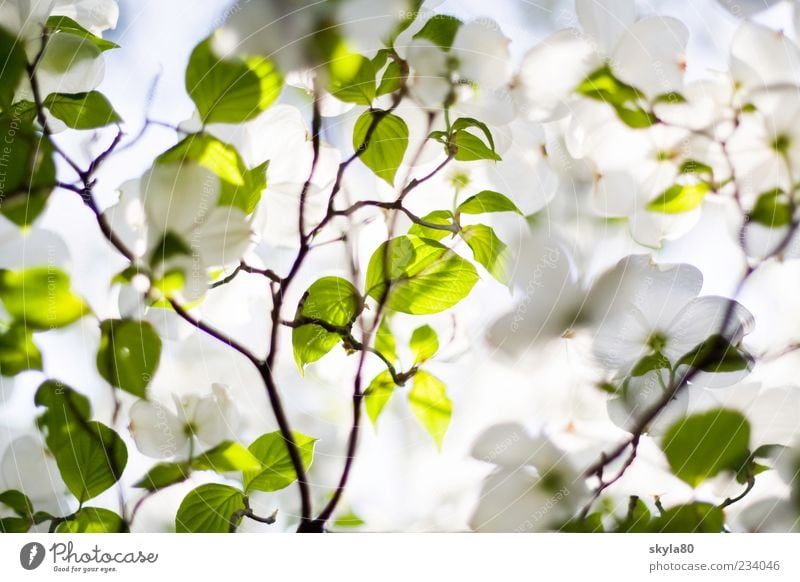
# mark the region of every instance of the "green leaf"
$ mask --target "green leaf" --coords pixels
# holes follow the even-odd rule
[[[123,121],[104,95],[96,91],[86,93],[72,94],[52,93],[46,97],[44,104],[53,116],[61,120],[69,127],[75,129],[94,129]]]
[[[22,517],[7,517],[3,518],[0,518],[0,533],[27,533],[32,525],[30,520]]]
[[[632,101],[636,101],[644,98],[643,94],[635,88],[619,80],[613,73],[609,65],[604,65],[593,72],[579,84],[576,90],[579,94],[589,98],[616,106],[622,106]]]
[[[338,528],[356,528],[365,525],[365,522],[357,515],[351,511],[347,513],[341,515],[336,518],[333,524],[333,527]]]
[[[222,180],[229,183],[233,186],[245,186],[245,174],[247,169],[243,161],[234,147],[206,133],[199,133],[189,135],[157,158],[156,163],[165,164],[193,162],[202,166],[215,174]]]
[[[439,348],[439,342],[436,332],[428,325],[424,325],[414,330],[410,340],[410,347],[415,360],[415,365],[426,362],[437,353]]]
[[[673,424],[663,436],[662,447],[674,474],[693,487],[725,470],[737,470],[749,456],[750,425],[746,418],[736,411],[723,409],[717,409],[689,416]]]
[[[643,376],[652,370],[671,369],[671,364],[668,358],[659,352],[656,353],[645,356],[637,362],[631,372],[631,376],[638,377]]]
[[[0,270],[0,297],[6,310],[14,320],[33,330],[44,330],[67,326],[90,312],[83,300],[71,291],[69,277],[63,272],[53,267],[35,267],[19,271]]]
[[[437,45],[444,51],[449,51],[453,43],[459,27],[463,24],[461,20],[452,16],[441,14],[434,14],[413,37],[415,39],[426,39]]]
[[[101,339],[96,361],[97,368],[101,376],[111,384],[141,398],[146,398],[146,388],[159,366],[162,345],[161,340],[150,322],[116,319],[103,321],[100,326],[101,330]]]
[[[244,59],[229,56],[221,57],[214,53],[211,36],[197,45],[191,55],[186,72],[186,89],[196,106],[204,123],[240,123],[254,118],[266,109],[279,97],[283,84],[283,78],[269,59],[262,57],[252,57]]]
[[[705,181],[693,184],[685,185],[676,184],[669,188],[649,203],[646,207],[649,211],[670,214],[674,214],[686,212],[696,209],[701,205],[705,196],[710,191],[710,187]]]
[[[14,376],[25,370],[42,370],[42,355],[34,343],[32,333],[26,329],[23,322],[13,323],[9,329],[0,334],[0,375],[10,377]]]
[[[101,423],[89,420],[91,409],[88,399],[67,386],[54,381],[47,381],[40,386],[35,395],[35,404],[47,407],[37,422],[45,431],[46,444],[55,458],[62,478],[73,495],[82,503],[100,494],[118,481],[127,463],[127,450],[125,444],[116,432]]]
[[[235,207],[241,210],[246,214],[250,214],[254,212],[267,186],[267,169],[269,165],[269,160],[252,169],[244,169],[241,173],[243,183],[239,185],[223,180],[218,205]]]
[[[455,159],[458,161],[466,161],[487,160],[500,161],[503,159],[491,148],[487,147],[483,141],[478,137],[466,130],[455,131],[453,139],[456,147]]]
[[[419,371],[414,375],[413,386],[408,396],[411,411],[433,438],[439,449],[441,449],[444,436],[449,425],[452,412],[452,403],[446,393],[446,386],[440,380],[425,371]]]
[[[387,66],[382,76],[381,81],[377,89],[376,95],[381,96],[392,93],[401,89],[404,83],[406,78],[402,68],[398,61],[392,61]]]
[[[357,119],[354,130],[353,139],[353,146],[356,152],[361,152],[360,160],[380,178],[393,186],[396,173],[403,160],[408,145],[409,129],[401,117],[379,110],[368,110]],[[368,131],[374,126],[373,132]]]
[[[602,518],[603,516],[601,512],[596,512],[588,515],[585,519],[575,518],[569,521],[562,526],[558,531],[565,533],[604,533],[604,528]]]
[[[615,110],[620,120],[633,129],[645,129],[650,127],[658,121],[651,113],[640,107],[634,107],[614,106]]]
[[[6,110],[10,108],[17,88],[27,67],[27,60],[23,41],[18,40],[16,36],[0,27],[0,108]]]
[[[500,282],[507,285],[511,277],[511,267],[512,257],[507,245],[497,237],[493,229],[485,225],[478,224],[464,227],[461,233],[463,238],[473,252],[475,260],[485,267],[490,274]]]
[[[367,271],[367,294],[379,302],[388,291],[387,307],[392,310],[415,315],[422,315],[438,313],[451,307],[466,297],[478,280],[478,274],[474,266],[445,246],[433,240],[408,235],[397,237],[385,242],[372,254]]]
[[[442,240],[453,233],[443,229],[437,229],[415,223],[409,229],[408,234],[437,241]],[[451,226],[455,223],[453,213],[447,210],[438,210],[430,213],[421,219],[428,223],[446,226]]]
[[[651,514],[645,503],[637,497],[632,497],[629,503],[627,514],[624,520],[619,520],[616,531],[622,533],[642,533],[648,531],[651,520]]]
[[[725,518],[723,511],[714,505],[696,502],[671,508],[664,512],[664,514],[653,520],[648,528],[650,532],[659,533],[719,533],[723,531]]]
[[[347,280],[337,277],[323,277],[311,285],[298,306],[297,317],[305,317],[324,322],[337,327],[350,327],[362,309],[362,299],[357,289]],[[319,360],[341,341],[341,336],[337,333],[331,332],[316,324],[306,324],[293,329],[292,339],[295,360],[301,371],[306,364]]]
[[[148,472],[141,480],[134,484],[134,487],[141,488],[151,491],[156,491],[184,481],[190,476],[191,470],[186,463],[159,463],[152,467]]]
[[[42,212],[50,194],[56,184],[56,172],[53,157],[53,146],[49,139],[34,128],[31,121],[25,121],[18,113],[18,104],[0,115],[0,135],[12,138],[10,143],[4,143],[1,150],[3,163],[0,191],[0,211],[7,218],[19,226],[29,226]]]
[[[182,501],[175,519],[176,533],[227,533],[239,525],[243,517],[241,513],[246,509],[245,497],[242,491],[226,485],[216,484],[206,484],[193,489]]]
[[[685,355],[679,360],[678,365],[685,365],[698,368],[702,371],[710,373],[724,373],[735,372],[747,369],[751,369],[754,364],[752,356],[730,344],[728,340],[721,335],[713,335]]]
[[[361,105],[370,106],[376,95],[376,75],[377,71],[372,61],[360,55],[354,55],[358,60],[358,65],[354,67],[338,67],[334,69],[334,74],[330,74],[329,92],[342,101]]]
[[[749,215],[750,220],[769,228],[776,228],[788,226],[792,221],[792,211],[788,198],[784,192],[780,190],[775,190],[765,193],[760,196]]]
[[[374,344],[374,348],[377,350],[392,363],[396,362],[398,358],[396,350],[396,342],[388,323],[388,320],[385,316],[381,321],[377,330]]]
[[[364,394],[365,407],[368,415],[374,427],[377,428],[377,422],[379,417],[390,398],[395,387],[391,374],[387,371],[383,371],[374,378],[367,388]]]
[[[56,533],[124,533],[128,531],[127,525],[121,517],[116,513],[107,509],[94,507],[84,507],[77,512],[71,519],[61,522],[56,529]]]
[[[32,517],[34,512],[33,506],[29,498],[22,492],[15,490],[8,490],[0,493],[0,504],[5,505],[10,508],[19,516],[28,519]]]
[[[68,33],[82,38],[91,41],[96,47],[102,51],[119,48],[119,45],[95,35],[91,33],[74,20],[65,16],[53,16],[47,19],[46,26],[51,34],[60,33]]]
[[[508,198],[502,194],[493,191],[485,190],[469,198],[458,206],[457,212],[464,214],[477,214],[501,212],[514,212],[522,216],[523,214],[515,204]]]
[[[220,473],[239,471],[257,471],[261,469],[261,462],[246,448],[237,442],[229,441],[225,441],[191,460],[191,467],[196,470],[210,470]]]
[[[243,476],[243,484],[246,492],[259,491],[271,492],[282,489],[294,482],[297,478],[288,450],[287,444],[280,432],[273,432],[261,436],[249,446],[249,450],[261,463],[262,467],[255,471],[244,471]],[[306,472],[312,463],[316,439],[294,431],[294,439],[299,450]]]

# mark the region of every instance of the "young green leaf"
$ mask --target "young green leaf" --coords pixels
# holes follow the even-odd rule
[[[10,108],[17,88],[26,69],[27,64],[24,43],[19,42],[16,36],[0,27],[0,108],[5,111]]]
[[[710,186],[705,181],[693,184],[685,185],[676,184],[669,188],[653,200],[647,204],[647,209],[651,211],[668,214],[674,214],[686,212],[696,209],[701,205],[706,195],[710,190]]]
[[[411,411],[432,437],[440,450],[452,414],[452,401],[447,397],[445,384],[425,371],[419,371],[414,375],[413,386],[408,396]]]
[[[245,59],[234,58],[229,55],[217,55],[214,49],[213,37],[209,37],[197,45],[191,55],[186,72],[186,89],[196,106],[204,123],[240,123],[254,118],[270,106],[280,94],[283,84],[283,78],[270,60],[264,57],[252,57]]]
[[[54,456],[62,478],[73,495],[82,503],[100,494],[118,481],[127,463],[127,448],[117,433],[101,423],[90,420],[91,408],[88,399],[67,386],[54,381],[47,381],[40,386],[35,395],[35,404],[46,407],[37,422],[44,431],[47,447]]]
[[[710,337],[680,359],[678,364],[696,367],[705,372],[714,373],[722,373],[735,372],[747,369],[751,369],[754,364],[752,356],[730,344],[726,338],[718,334]]]
[[[388,291],[387,307],[392,310],[415,315],[434,314],[448,309],[466,297],[478,280],[477,271],[469,262],[436,241],[409,235],[395,238],[385,242],[372,254],[367,271],[367,294],[379,302]]]
[[[439,343],[437,333],[428,325],[424,325],[414,330],[410,340],[410,347],[416,364],[423,363],[433,357],[439,351]]]
[[[269,160],[254,168],[241,170],[242,184],[236,184],[223,180],[218,206],[229,206],[240,209],[246,214],[250,214],[254,212],[267,186],[267,172]]]
[[[6,331],[0,333],[0,375],[10,377],[14,376],[25,370],[41,370],[43,365],[41,353],[33,341],[32,333],[26,329],[23,321],[12,324]]]
[[[749,215],[750,220],[763,226],[770,228],[778,228],[788,226],[792,221],[792,211],[786,194],[780,190],[775,190],[761,194]]]
[[[365,407],[368,415],[374,427],[377,428],[377,421],[384,408],[388,402],[395,387],[391,374],[387,371],[384,371],[379,374],[371,381],[364,394]]]
[[[70,520],[62,521],[57,527],[55,532],[59,533],[123,533],[128,532],[128,527],[124,520],[116,513],[107,509],[95,507],[84,507],[77,512]]]
[[[191,460],[191,468],[197,470],[210,470],[220,473],[240,471],[258,471],[261,467],[261,462],[246,448],[237,442],[229,441],[225,441]]]
[[[46,97],[44,104],[53,116],[61,120],[69,127],[75,129],[93,129],[102,127],[122,121],[105,96],[97,91],[93,91],[86,93],[72,94],[52,93]]]
[[[459,19],[452,16],[441,14],[434,14],[413,37],[415,39],[426,39],[437,45],[444,51],[449,51],[453,43],[458,30],[463,23]]]
[[[99,373],[107,382],[140,398],[146,398],[146,388],[159,366],[162,345],[161,340],[150,322],[117,319],[103,321],[100,326],[101,330],[101,339],[96,361]]]
[[[478,137],[465,129],[454,132],[454,143],[456,147],[455,159],[458,161],[468,161],[485,160],[500,161],[503,159],[494,151],[493,147],[489,147]]]
[[[356,288],[347,280],[337,277],[324,277],[311,284],[298,307],[297,317],[320,321],[338,327],[349,327],[362,310],[362,299]],[[317,324],[311,323],[293,328],[292,339],[295,360],[301,371],[305,365],[319,360],[341,341],[341,335],[327,330]]]
[[[357,119],[354,130],[353,139],[353,146],[356,152],[360,152],[360,160],[380,178],[392,185],[397,171],[403,160],[408,144],[409,130],[402,118],[384,111],[368,110]]]
[[[399,90],[402,87],[405,80],[405,75],[399,61],[391,61],[388,65],[382,75],[380,84],[377,89],[376,95],[381,96],[392,93]]]
[[[0,493],[0,504],[7,506],[11,509],[20,517],[28,519],[31,519],[34,513],[34,509],[30,499],[22,492],[15,490],[8,490]]]
[[[376,332],[374,347],[379,352],[392,363],[396,362],[398,358],[396,350],[396,342],[393,334],[389,326],[389,323],[386,317],[383,317]]]
[[[508,285],[511,275],[511,254],[506,244],[499,239],[492,228],[479,224],[463,227],[462,236],[472,250],[475,260],[485,267],[490,274],[501,283]]]
[[[376,95],[376,75],[377,71],[372,61],[360,55],[354,55],[359,60],[358,67],[348,68],[338,74],[332,74],[329,83],[329,91],[339,100],[360,105],[370,106]],[[337,71],[342,68],[335,69],[331,69]]]
[[[294,482],[297,478],[286,443],[280,432],[273,432],[262,435],[248,447],[250,452],[260,461],[262,466],[256,470],[243,472],[243,484],[246,492],[257,491],[271,492],[282,489]],[[294,431],[294,440],[300,452],[304,467],[307,471],[312,463],[316,439]]]
[[[145,489],[149,491],[156,491],[184,481],[188,478],[191,473],[191,468],[185,463],[159,463],[152,467],[148,472],[141,480],[134,484],[134,487]]]
[[[226,485],[216,484],[206,484],[193,489],[182,501],[175,519],[176,533],[227,533],[238,526],[243,516],[242,512],[246,509],[245,497],[242,491]]]
[[[750,425],[746,418],[736,411],[724,409],[715,409],[710,411],[689,416],[673,424],[664,435],[662,442],[662,448],[674,474],[693,487],[725,470],[735,471],[747,460],[749,453]]]
[[[719,533],[723,531],[725,518],[723,511],[719,508],[708,503],[697,502],[670,508],[652,521],[648,528],[649,532],[660,533]]]
[[[434,228],[416,223],[409,228],[408,234],[437,241],[442,240],[453,233],[447,230]],[[454,214],[448,210],[436,210],[423,217],[423,222],[450,227],[454,224]]]
[[[95,46],[102,51],[118,48],[120,46],[99,36],[93,34],[87,30],[76,21],[66,16],[52,16],[46,21],[46,26],[51,35],[59,33],[65,33],[74,35],[89,41]]]
[[[516,205],[508,198],[502,194],[492,191],[486,190],[472,196],[458,206],[457,212],[463,214],[469,214],[473,215],[477,214],[503,212],[513,212],[522,216],[522,213]]]
[[[19,271],[0,270],[0,297],[7,312],[15,321],[23,323],[30,330],[44,330],[67,326],[89,313],[89,309],[82,299],[71,291],[69,277],[59,269],[48,267],[36,267]]]

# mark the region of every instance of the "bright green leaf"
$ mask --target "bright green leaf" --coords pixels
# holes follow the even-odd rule
[[[719,533],[723,531],[725,518],[723,511],[714,505],[696,502],[671,508],[664,512],[664,514],[654,519],[648,528],[650,532],[659,533]]]
[[[266,109],[279,97],[283,84],[283,78],[269,59],[262,57],[252,57],[245,60],[229,56],[221,57],[214,53],[212,36],[197,45],[192,53],[186,72],[186,89],[196,105],[204,123],[240,123],[254,118]]]
[[[4,505],[12,509],[18,516],[28,518],[32,517],[34,510],[33,506],[29,498],[22,492],[15,490],[8,490],[0,493],[0,504]]]
[[[0,297],[6,310],[14,320],[33,330],[44,330],[67,326],[89,313],[89,309],[82,299],[71,291],[69,277],[59,269],[48,267],[35,267],[19,271],[0,270]]]
[[[379,302],[388,291],[387,307],[392,310],[415,315],[434,314],[448,309],[466,297],[478,280],[477,272],[472,264],[436,241],[409,235],[395,238],[385,242],[372,254],[367,271],[367,294]]]
[[[241,172],[243,184],[236,184],[223,180],[218,205],[235,207],[241,210],[246,214],[250,214],[254,212],[267,185],[267,169],[269,165],[269,160],[254,168],[245,170]]]
[[[452,403],[446,393],[446,386],[435,377],[424,371],[419,371],[414,375],[413,386],[408,397],[412,412],[432,437],[440,449],[452,415]]]
[[[225,441],[191,460],[191,467],[196,470],[211,470],[220,473],[239,471],[258,471],[261,467],[261,462],[246,448],[237,442],[229,441]]]
[[[156,491],[184,481],[189,477],[191,470],[185,463],[159,463],[152,467],[144,477],[133,486],[151,491]]]
[[[438,352],[439,346],[438,336],[434,330],[428,325],[424,325],[414,330],[410,340],[410,347],[416,364],[422,363],[428,360]]]
[[[409,229],[408,234],[437,241],[441,240],[454,233],[448,230],[432,228],[415,222]],[[450,227],[454,224],[454,218],[453,213],[447,210],[438,210],[430,213],[422,218],[423,222]]]
[[[10,377],[14,376],[25,370],[41,370],[43,365],[41,353],[33,341],[32,333],[26,329],[23,322],[18,322],[0,334],[0,375]]]
[[[501,212],[514,212],[522,216],[522,213],[516,205],[508,198],[501,193],[485,190],[469,198],[458,206],[457,212],[464,214],[477,214]]]
[[[59,524],[56,530],[57,533],[123,533],[128,531],[127,525],[120,516],[116,513],[107,509],[94,507],[84,507],[77,512],[72,518]]]
[[[105,96],[97,91],[92,91],[87,93],[72,94],[52,93],[44,100],[44,104],[53,116],[61,120],[69,127],[75,129],[94,129],[122,121]]]
[[[236,528],[241,521],[246,506],[245,497],[242,491],[226,485],[216,484],[206,484],[193,489],[182,501],[175,518],[176,532],[181,533],[227,533]]]
[[[341,515],[336,518],[333,524],[334,528],[356,528],[365,525],[365,522],[357,515],[351,511],[347,513]]]
[[[499,239],[492,228],[479,224],[464,227],[461,235],[473,252],[475,260],[485,267],[493,277],[503,284],[508,284],[511,277],[511,254],[506,244]]]
[[[377,330],[374,344],[374,348],[392,363],[396,362],[398,358],[396,348],[396,342],[393,334],[389,326],[388,318],[384,317],[381,321]]]
[[[395,387],[391,374],[387,371],[383,371],[374,378],[367,388],[364,394],[365,407],[368,415],[373,425],[377,428],[377,421],[384,408],[388,402]]]
[[[454,140],[456,148],[455,159],[458,161],[467,161],[486,160],[501,161],[501,157],[493,149],[489,147],[478,137],[466,130],[455,131]]]
[[[653,212],[672,214],[687,212],[698,208],[702,203],[705,196],[710,191],[710,186],[704,182],[694,183],[696,184],[682,185],[676,184],[669,188],[655,199],[648,203],[647,209]]]
[[[413,37],[415,39],[426,39],[437,45],[444,51],[449,51],[454,41],[456,34],[463,22],[455,17],[443,14],[434,14]]]
[[[47,20],[46,25],[51,34],[62,33],[68,33],[90,41],[95,46],[102,51],[119,48],[119,45],[91,33],[73,19],[65,16],[52,16]]]
[[[111,384],[141,398],[146,398],[146,388],[159,366],[162,345],[161,340],[153,327],[148,321],[118,320],[106,320],[101,323],[101,339],[96,361],[99,374]]]
[[[749,451],[750,425],[746,418],[736,411],[723,409],[715,409],[710,411],[689,416],[673,424],[663,436],[662,448],[668,460],[673,473],[693,487],[725,470],[737,470],[748,457]]]
[[[261,463],[262,467],[254,471],[244,471],[243,476],[243,483],[246,492],[257,491],[271,492],[282,489],[294,482],[297,478],[289,453],[286,442],[280,432],[272,432],[261,436],[249,446],[249,450]],[[294,431],[294,439],[302,458],[304,469],[308,470],[312,463],[316,439]]]
[[[13,101],[14,95],[26,69],[27,63],[24,42],[20,40],[13,34],[0,27],[0,107],[4,110],[8,109]]]
[[[723,373],[736,372],[752,368],[754,361],[752,356],[730,344],[726,338],[718,334],[710,337],[681,358],[678,364],[697,368],[707,373]]]
[[[360,160],[379,177],[392,185],[397,171],[403,160],[408,144],[409,130],[402,118],[384,111],[368,110],[357,119],[354,130],[353,139],[353,148],[360,153]]]
[[[376,69],[371,60],[359,55],[354,55],[360,61],[357,67],[349,68],[337,75],[332,75],[329,84],[329,92],[342,101],[361,105],[370,106],[376,95]]]
[[[392,61],[386,68],[382,76],[381,81],[377,89],[376,95],[380,96],[392,93],[399,90],[403,85],[405,78],[401,65],[398,61]]]
[[[775,190],[761,194],[749,215],[750,220],[761,225],[771,228],[776,228],[788,226],[792,221],[792,211],[788,198],[784,192],[780,190]]]

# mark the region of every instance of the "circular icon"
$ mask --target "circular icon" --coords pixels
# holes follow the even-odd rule
[[[30,542],[23,546],[20,552],[20,562],[23,568],[27,570],[34,570],[42,564],[46,554],[44,546],[37,542]]]

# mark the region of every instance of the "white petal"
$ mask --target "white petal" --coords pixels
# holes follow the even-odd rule
[[[116,0],[56,0],[51,14],[70,17],[95,35],[99,35],[105,30],[115,28],[119,17],[119,9]]]
[[[569,113],[568,101],[573,97],[574,90],[589,74],[600,66],[601,60],[591,42],[576,29],[567,29],[555,33],[529,51],[524,57],[519,73],[517,95],[521,102],[520,109],[531,121],[546,121],[563,117]]]
[[[503,87],[509,82],[511,74],[511,67],[509,49],[510,40],[503,34],[498,24],[490,18],[484,18],[463,24],[459,27],[449,54],[458,60],[458,71],[461,79],[473,82],[486,89],[493,89]]]
[[[738,343],[742,337],[751,331],[754,325],[754,319],[751,313],[739,303],[724,297],[712,296],[704,296],[691,300],[669,326],[666,332],[668,339],[665,355],[674,361],[689,352],[711,336],[721,334],[732,343]]]
[[[218,207],[210,212],[206,220],[192,232],[188,242],[197,248],[200,254],[202,263],[208,267],[223,266],[238,263],[251,244],[253,236],[250,225],[245,214],[241,210],[231,207]]]
[[[141,187],[141,178],[124,182],[119,188],[119,200],[116,204],[103,211],[114,231],[126,245],[128,249],[132,250],[136,256],[141,257],[146,252],[147,238],[147,221],[144,206],[140,197]]]
[[[741,18],[747,18],[767,9],[784,0],[717,0],[719,4],[735,16]]]
[[[189,448],[189,438],[186,433],[183,422],[174,414],[158,403],[141,400],[133,404],[129,412],[130,420],[129,429],[139,451],[150,457],[163,459],[186,454]]]
[[[27,435],[13,440],[5,451],[0,462],[0,467],[4,482],[5,488],[20,490],[31,498],[34,502],[38,501],[44,503],[62,497],[66,491],[66,486],[61,478],[59,470],[54,458],[44,447],[39,438]]]
[[[614,217],[625,217],[633,214],[637,206],[637,185],[632,176],[626,172],[620,171],[614,171],[595,175],[592,201],[595,209],[601,216]]]
[[[634,23],[636,16],[635,0],[576,0],[576,11],[583,31],[595,41],[599,52],[605,55],[610,55],[613,51],[624,32]]]
[[[656,249],[660,248],[664,240],[674,240],[689,232],[699,221],[701,214],[701,209],[675,214],[668,214],[648,211],[640,208],[630,219],[630,228],[632,237],[641,245]]]
[[[101,51],[90,41],[75,35],[64,33],[60,33],[50,37],[37,70],[37,75],[42,96],[57,92],[62,93],[80,93],[92,91],[98,87],[104,76],[105,66]]]
[[[734,79],[749,89],[757,89],[777,84],[795,84],[800,74],[800,51],[796,45],[782,33],[749,21],[743,21],[731,42],[730,70]]]
[[[228,393],[226,386],[219,384],[212,384],[213,394],[198,400],[194,409],[192,419],[197,437],[207,445],[214,446],[225,440],[229,440],[235,438],[239,422],[239,415]]]
[[[612,67],[616,75],[623,81],[641,90],[650,98],[680,90],[683,84],[684,61],[689,32],[686,26],[677,19],[659,16],[642,19],[628,29],[622,37],[613,54]]]

